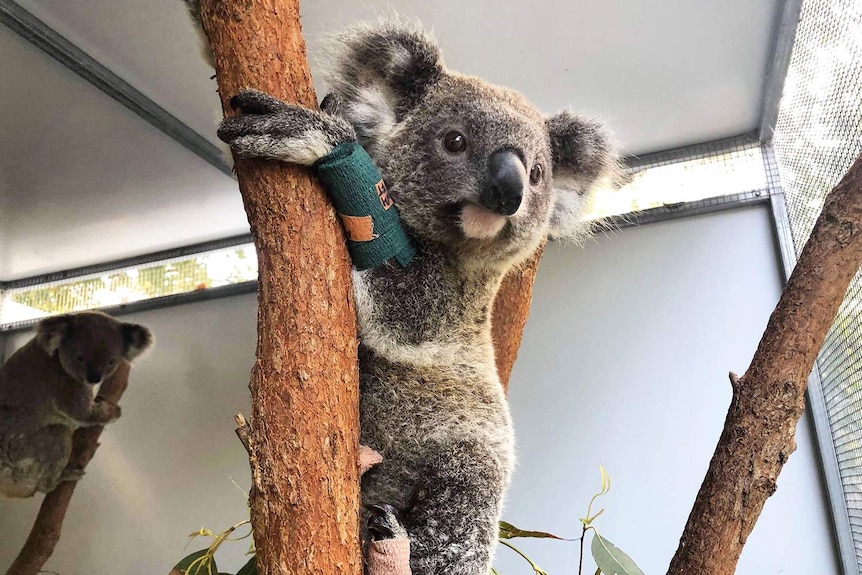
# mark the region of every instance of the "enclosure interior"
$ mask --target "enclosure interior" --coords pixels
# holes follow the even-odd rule
[[[613,489],[600,503],[608,509],[597,525],[607,537],[634,556],[646,573],[660,573],[671,556],[719,434],[730,397],[728,370],[744,371],[782,286],[768,209],[760,206],[626,229],[597,237],[583,248],[553,244],[548,247],[537,278],[532,310],[510,386],[510,401],[518,438],[519,463],[503,517],[517,525],[574,537],[590,497],[600,486],[599,465],[604,465],[612,477]],[[112,568],[145,572],[167,571],[170,558],[182,556],[187,534],[202,526],[222,529],[245,518],[249,475],[245,453],[232,431],[232,413],[248,409],[247,379],[254,353],[256,298],[245,295],[124,316],[153,328],[159,346],[134,369],[122,420],[110,427],[72,503],[65,533],[47,569],[100,573]],[[790,460],[743,554],[739,575],[779,572],[789,575],[838,574],[817,458],[808,422],[803,420],[798,434],[799,449]],[[7,560],[16,554],[37,511],[37,501],[0,501],[0,557]],[[576,543],[541,541],[522,545],[550,573],[566,573],[577,559]],[[527,567],[515,554],[501,548],[497,562],[501,573],[523,573]],[[228,547],[220,568],[238,568],[243,563],[244,543]],[[23,343],[31,333],[20,333],[7,342],[9,350]]]
[[[729,199],[654,210],[642,218],[624,218],[582,246],[550,243],[538,272],[530,317],[509,389],[520,459],[503,518],[523,528],[550,531],[569,538],[580,535],[580,518],[600,484],[599,465],[609,472],[614,487],[597,505],[606,508],[596,527],[633,556],[647,574],[666,570],[719,435],[730,397],[728,371],[744,372],[783,285],[782,244],[770,196],[779,189],[765,179]],[[210,68],[200,57],[200,43],[180,3],[174,0],[0,0],[0,78],[0,105],[11,113],[0,114],[0,289],[32,277],[129,258],[247,233],[248,225],[224,147],[214,136],[221,113]],[[758,140],[768,110],[777,106],[770,81],[781,45],[783,17],[801,2],[730,0],[720,3],[662,2],[660,6],[629,0],[592,0],[570,4],[537,0],[524,18],[524,4],[486,0],[458,5],[442,2],[345,3],[325,0],[303,3],[303,26],[319,96],[326,91],[321,53],[326,34],[356,20],[395,12],[434,28],[449,66],[520,90],[547,114],[566,106],[602,118],[617,135],[623,155],[649,166],[686,158],[699,143],[750,155],[759,171],[773,161]],[[152,328],[158,346],[133,369],[121,420],[107,428],[98,452],[74,496],[56,552],[44,568],[62,573],[165,572],[187,551],[187,534],[203,526],[219,531],[247,517],[248,462],[233,432],[233,413],[248,410],[247,384],[255,347],[256,296],[250,293],[199,301],[195,294],[121,316]],[[743,552],[738,574],[853,575],[842,558],[816,434],[808,414],[798,425],[798,445]],[[21,547],[42,499],[0,501],[0,570],[9,564]],[[10,23],[21,8],[96,63],[70,70]],[[578,543],[543,540],[516,542],[550,574],[575,572]],[[507,549],[499,549],[495,564],[502,575],[531,572],[526,563]],[[33,336],[29,327],[0,333],[0,360]],[[220,551],[220,570],[235,570],[245,562],[246,542]],[[83,79],[95,71],[108,81]]]

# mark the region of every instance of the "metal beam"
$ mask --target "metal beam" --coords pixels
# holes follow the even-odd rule
[[[764,84],[760,118],[759,141],[766,143],[771,142],[778,117],[780,103],[786,79],[802,6],[803,0],[781,0],[777,25],[774,35],[774,40]]]
[[[115,100],[220,171],[232,177],[231,167],[226,163],[220,149],[132,86],[12,0],[0,0],[0,22],[67,68]]]

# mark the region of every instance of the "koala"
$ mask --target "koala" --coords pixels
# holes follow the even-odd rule
[[[491,310],[503,275],[531,255],[547,235],[578,240],[589,232],[581,216],[595,182],[615,171],[616,161],[608,135],[600,124],[565,111],[546,118],[518,92],[448,70],[432,37],[410,24],[382,23],[352,28],[337,39],[329,84],[331,91],[319,112],[291,105],[254,90],[243,90],[230,103],[240,114],[223,121],[217,133],[241,157],[259,157],[310,166],[342,143],[358,140],[375,162],[418,254],[406,268],[393,261],[372,269],[352,272],[359,332],[361,443],[381,453],[384,461],[362,476],[364,538],[409,538],[413,575],[488,575],[495,550],[501,509],[515,461],[512,422],[496,369],[491,332]]]
[[[148,329],[140,325],[121,322],[105,314],[97,312],[84,312],[47,318],[39,323],[36,336],[10,357],[0,369],[0,494],[9,497],[30,497],[37,491],[49,493],[62,481],[80,479],[82,470],[66,469],[72,446],[72,434],[77,428],[106,424],[120,417],[120,407],[94,396],[95,387],[114,373],[121,361],[132,361],[152,344],[153,338]]]

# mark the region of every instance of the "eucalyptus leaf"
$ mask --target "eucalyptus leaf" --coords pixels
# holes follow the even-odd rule
[[[237,575],[257,575],[258,571],[256,563],[256,556],[252,556],[249,560],[237,573]]]
[[[566,541],[572,541],[572,539],[566,539],[547,532],[537,531],[522,530],[509,523],[504,521],[499,521],[499,536],[501,539],[524,538],[547,538]]]
[[[179,573],[183,575],[218,575],[218,569],[214,558],[206,556],[210,548],[205,548],[188,555],[175,565],[171,573]]]
[[[606,575],[644,575],[643,571],[640,569],[630,557],[605,538],[596,533],[593,538],[591,545],[591,551],[594,559],[600,571]]]

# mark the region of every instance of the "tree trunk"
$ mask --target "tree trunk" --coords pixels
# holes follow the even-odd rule
[[[64,481],[44,497],[31,531],[23,547],[14,561],[7,571],[5,575],[37,575],[52,554],[60,538],[63,522],[70,502],[77,485],[77,481]],[[73,446],[68,466],[84,470],[93,457],[99,445],[98,440],[105,426],[81,427],[73,433]],[[130,365],[126,362],[121,362],[114,374],[100,386],[99,395],[109,402],[118,404],[128,384]]]
[[[532,288],[545,245],[543,242],[528,260],[516,269],[510,271],[504,279],[495,301],[492,317],[492,328],[498,374],[503,387],[507,390],[511,374],[520,346],[532,299]]]
[[[795,448],[795,429],[804,409],[804,395],[808,376],[851,281],[862,263],[862,159],[860,155],[848,173],[827,198],[824,208],[774,311],[748,371],[740,379],[731,373],[733,396],[722,434],[668,572],[672,575],[732,575],[735,571],[738,559],[767,498],[774,493],[779,472]]]
[[[258,346],[250,384],[252,403],[248,434],[252,480],[250,503],[259,570],[264,575],[282,575],[286,573],[361,575],[359,541],[358,392],[357,343],[349,261],[343,236],[323,191],[303,168],[262,160],[236,160],[236,172],[259,258]],[[317,106],[301,33],[298,0],[202,0],[201,18],[214,53],[217,80],[225,114],[232,114],[227,100],[241,88],[254,87],[289,102],[312,108]]]

